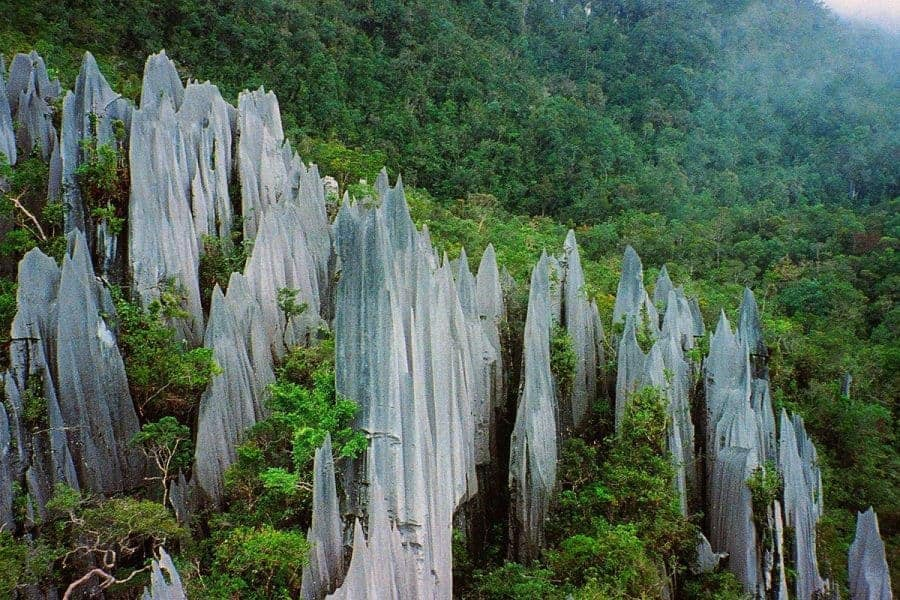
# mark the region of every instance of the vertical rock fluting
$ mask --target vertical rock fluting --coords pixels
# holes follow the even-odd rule
[[[94,260],[99,263],[100,271],[106,278],[115,270],[116,280],[121,280],[122,276],[120,262],[123,257],[118,248],[118,235],[113,233],[105,218],[94,226],[91,210],[100,206],[86,206],[76,175],[77,169],[87,160],[85,142],[92,142],[98,147],[106,145],[122,153],[127,147],[127,136],[130,128],[132,107],[131,103],[112,90],[101,73],[93,56],[88,52],[84,57],[74,90],[66,92],[63,103],[60,149],[60,191],[66,208],[65,231],[69,232],[78,229],[84,232],[90,246]],[[126,207],[113,207],[124,214]]]
[[[306,538],[311,545],[309,562],[303,567],[301,597],[307,600],[317,600],[334,591],[342,582],[344,569],[343,528],[335,480],[335,472],[330,435],[327,435],[324,443],[316,452],[314,460],[313,495],[312,521]]]
[[[821,514],[822,491],[815,450],[807,436],[802,421],[795,415],[791,420],[783,409],[780,417],[779,467],[784,481],[784,510],[785,524],[793,529],[793,539],[787,541],[792,542],[795,572],[795,593],[798,598],[810,597],[823,590],[825,583],[819,575],[816,556],[816,525]]]
[[[6,71],[5,62],[2,56],[0,56],[0,152],[5,158],[8,164],[15,164],[17,160],[16,142],[8,89],[6,82]]]
[[[16,131],[16,141],[19,158],[30,156],[33,150],[37,150],[38,154],[45,162],[49,161],[59,142],[57,132],[53,123],[51,105],[60,94],[60,85],[58,80],[50,81],[44,60],[33,50],[30,54],[17,54],[11,61],[7,92],[13,122],[18,124]]]
[[[95,279],[86,240],[78,230],[69,235],[67,252],[61,270],[57,306],[58,315],[56,357],[57,392],[63,419],[66,425],[80,481],[89,490],[104,493],[114,493],[135,487],[143,482],[143,461],[137,449],[129,445],[131,438],[140,428],[129,391],[124,365],[113,334],[100,314],[115,315],[109,292]]]
[[[4,375],[4,392],[7,404],[10,437],[9,472],[9,483],[24,481],[28,493],[27,518],[33,522],[45,516],[43,506],[51,496],[54,483],[64,483],[78,490],[79,482],[61,414],[54,379],[57,326],[57,311],[56,304],[59,282],[59,270],[54,260],[35,248],[24,256],[18,267],[17,310],[10,333],[10,368]],[[33,401],[42,399],[46,404],[46,421],[32,418],[25,413],[26,394]],[[4,510],[9,528],[14,527],[9,510]]]
[[[557,453],[557,403],[554,379],[550,367],[550,333],[552,322],[548,257],[544,253],[532,272],[524,337],[522,382],[514,430],[511,438],[509,484],[511,496],[510,525],[510,542],[513,553],[523,562],[537,557],[543,544],[543,530],[552,493],[556,483]]]
[[[160,548],[160,556],[158,560],[154,559],[151,565],[150,586],[144,589],[141,600],[187,600],[180,576],[171,558],[164,548]]]
[[[884,544],[880,535],[877,515],[871,507],[867,511],[858,513],[855,537],[849,549],[848,561],[849,581],[851,600],[892,600],[892,595],[889,567],[886,558]]]
[[[145,304],[158,297],[162,288],[171,284],[176,285],[185,297],[184,307],[189,316],[174,323],[180,335],[194,345],[199,345],[203,338],[203,314],[198,280],[200,245],[193,219],[190,200],[190,172],[187,150],[176,112],[180,107],[185,94],[174,65],[162,52],[148,58],[145,68],[140,109],[133,111],[129,155],[131,178],[131,197],[129,205],[129,259],[133,291]]]
[[[598,386],[598,370],[605,360],[603,346],[604,335],[596,304],[588,299],[579,251],[574,231],[569,230],[564,245],[564,253],[561,262],[564,266],[562,320],[571,339],[576,358],[575,370],[571,387],[567,398],[559,398],[562,404],[560,408],[561,426],[564,431],[571,431],[580,427],[597,396]]]
[[[426,232],[418,233],[411,222],[401,183],[390,189],[385,172],[375,182],[382,204],[373,210],[345,202],[333,227],[342,272],[337,288],[335,327],[336,351],[336,384],[339,393],[360,403],[356,425],[370,437],[367,453],[348,470],[345,487],[349,496],[351,513],[368,517],[368,542],[357,524],[350,570],[336,597],[450,597],[452,586],[450,542],[453,512],[477,491],[475,472],[475,389],[481,370],[470,357],[470,330],[448,260],[439,260],[432,250]],[[373,551],[382,541],[396,539],[393,552]],[[393,525],[378,515],[382,495]],[[391,560],[391,565],[378,567],[374,561]]]
[[[215,505],[221,505],[224,489],[223,473],[236,459],[236,448],[246,430],[266,414],[264,399],[267,385],[274,380],[271,355],[262,312],[244,277],[235,272],[230,279],[226,297],[217,286],[213,292],[210,314],[204,345],[211,348],[222,373],[214,377],[201,397],[199,413],[193,477],[207,498]]]
[[[816,559],[816,525],[823,511],[821,480],[815,449],[798,415],[791,418],[783,410],[777,432],[769,388],[766,360],[767,355],[758,310],[752,292],[745,290],[741,306],[738,331],[734,332],[723,312],[710,344],[710,352],[705,364],[706,403],[706,442],[710,539],[714,550],[730,553],[729,568],[739,579],[748,593],[784,598],[787,594],[786,559],[790,556],[793,561],[790,566],[795,572],[795,594],[802,599],[826,592],[828,585],[819,575]],[[783,482],[783,495],[764,507],[754,503],[747,480],[776,467]],[[784,542],[791,544],[791,552],[785,552]],[[792,536],[784,540],[786,531]]]
[[[637,253],[631,246],[627,246],[623,258],[620,279],[617,290],[613,313],[613,324],[624,323],[627,315],[631,315],[638,319],[638,327],[648,326],[651,333],[655,333],[659,327],[658,311],[646,292],[643,281],[643,268],[640,258]]]
[[[243,93],[238,112],[223,102],[216,89],[208,84],[188,84],[178,116],[193,158],[190,162],[195,232],[230,237],[231,215],[227,189],[231,139],[229,124],[232,120],[245,124],[234,162],[243,186],[263,194],[254,182],[266,179],[271,172],[282,173],[276,194],[263,203],[244,207],[245,226],[249,216],[254,223],[252,251],[242,274],[232,274],[226,293],[214,291],[204,344],[211,349],[224,374],[215,377],[201,398],[194,472],[194,480],[214,506],[223,502],[223,473],[236,460],[235,448],[247,430],[267,414],[265,403],[266,388],[274,379],[273,365],[291,347],[311,343],[330,308],[330,285],[334,264],[330,227],[327,221],[323,184],[315,165],[308,168],[287,147],[268,142],[262,150],[252,142],[270,135],[259,129],[276,125],[280,133],[280,117],[274,94]],[[286,314],[279,300],[279,291],[290,290],[299,314]],[[156,66],[158,79],[174,81],[160,75],[163,68]]]
[[[654,289],[654,304],[664,311],[661,328],[643,285],[640,259],[632,248],[627,247],[623,260],[623,270],[618,289],[626,295],[621,303],[617,297],[616,305],[624,319],[624,330],[619,342],[615,405],[615,422],[617,432],[621,428],[631,394],[646,386],[653,386],[665,395],[668,415],[667,446],[671,453],[676,475],[674,482],[683,514],[688,514],[688,488],[696,483],[697,475],[694,454],[694,427],[691,417],[691,403],[690,399],[692,376],[700,367],[689,360],[685,352],[694,347],[694,336],[703,330],[702,318],[691,310],[691,301],[686,298],[682,288],[675,288],[664,265],[661,270]],[[651,339],[652,345],[648,354],[641,349],[637,337],[639,329],[643,337]]]
[[[128,444],[139,425],[128,390],[124,367],[113,333],[101,315],[116,315],[108,293],[94,277],[86,242],[81,232],[70,233],[62,269],[38,250],[30,251],[20,263],[16,316],[11,330],[10,369],[3,377],[7,405],[5,413],[10,439],[14,441],[15,455],[7,453],[5,463],[11,481],[23,483],[29,497],[28,518],[32,521],[44,517],[44,506],[57,482],[99,494],[122,492],[143,483],[144,461],[137,451]],[[11,517],[5,509],[4,519]]]

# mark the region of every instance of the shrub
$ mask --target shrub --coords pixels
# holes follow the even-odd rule
[[[171,414],[185,416],[198,404],[200,395],[215,375],[222,371],[214,360],[212,350],[207,348],[189,349],[184,341],[177,340],[175,330],[164,320],[184,316],[180,305],[182,296],[174,286],[168,284],[161,292],[159,299],[152,301],[147,308],[126,299],[120,290],[113,288],[113,296],[117,310],[118,337],[132,394],[142,415],[149,416]]]
[[[225,580],[230,588],[249,591],[244,598],[297,598],[300,590],[300,576],[303,566],[307,561],[309,546],[304,536],[298,532],[278,530],[266,524],[255,528],[238,527],[230,531],[219,544],[215,552],[214,570],[232,580]]]
[[[517,600],[522,598],[541,599],[559,598],[559,591],[551,579],[553,573],[548,569],[537,567],[529,567],[516,563],[506,563],[502,566],[489,571],[480,571],[475,573],[474,597],[486,600]]]
[[[551,371],[558,387],[560,397],[566,397],[570,394],[574,380],[577,358],[573,345],[573,341],[567,330],[561,326],[553,327],[550,343],[550,361]]]

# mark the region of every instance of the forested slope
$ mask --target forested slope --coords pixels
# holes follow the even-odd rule
[[[543,248],[558,254],[568,226],[575,227],[583,257],[587,291],[609,326],[623,248],[630,243],[642,255],[650,283],[661,264],[699,300],[707,325],[715,324],[720,308],[734,313],[743,285],[756,291],[770,350],[769,367],[774,404],[801,413],[818,448],[825,487],[825,514],[820,523],[819,555],[822,572],[844,584],[855,511],[875,506],[889,554],[896,554],[898,523],[897,399],[900,395],[900,288],[898,179],[900,82],[898,38],[841,23],[815,2],[555,2],[200,2],[10,2],[1,7],[0,54],[37,49],[66,88],[73,88],[84,50],[92,51],[113,88],[136,102],[141,94],[140,75],[145,57],[165,47],[185,78],[210,79],[234,105],[240,90],[264,86],[277,92],[286,134],[302,156],[356,197],[366,196],[382,163],[403,176],[414,221],[428,226],[433,244],[455,257],[463,246],[474,254],[493,242],[499,260],[523,287]],[[280,440],[274,456],[247,455],[233,476],[234,511],[208,523],[195,554],[209,585],[234,592],[254,580],[223,551],[267,543],[292,544],[286,533],[307,520],[308,504],[292,509],[284,476],[294,464],[311,464],[314,443],[296,463],[285,445],[285,423],[295,418],[297,385],[329,398],[329,346],[323,353],[289,353],[278,374],[281,419],[257,432],[260,440]],[[193,430],[199,397],[217,368],[203,348],[186,347],[156,320],[180,311],[177,300],[152,307],[149,316],[128,302],[127,294],[117,300],[123,323],[120,341],[134,361],[128,378],[143,424],[174,416]],[[461,592],[504,594],[503,578],[553,587],[575,549],[532,573],[501,565],[500,546],[459,565]],[[5,207],[20,222],[1,241],[5,265],[13,264],[35,245],[60,260],[65,251],[62,215],[43,209],[44,240],[13,206]],[[212,288],[243,268],[246,254],[211,239],[200,275],[204,313],[215,300]],[[42,207],[49,166],[26,155],[4,173],[10,198]],[[106,172],[82,174],[118,219],[128,198],[127,164],[122,147]],[[568,459],[603,464],[619,449],[602,438],[610,433],[608,420]],[[604,552],[622,552],[622,564],[643,557],[620,531],[597,536]],[[8,277],[0,301],[7,323],[15,312],[15,281]],[[290,590],[297,582],[274,566],[271,587]],[[336,444],[352,455],[356,438],[346,430]],[[353,409],[344,406],[335,417],[341,431]],[[848,396],[839,389],[846,373],[854,378]],[[278,308],[303,312],[285,296]],[[170,381],[169,393],[158,396],[158,381]],[[581,498],[588,511],[609,508]],[[675,543],[641,538],[635,544]],[[148,529],[168,527],[162,518]],[[297,561],[305,549],[291,546]]]

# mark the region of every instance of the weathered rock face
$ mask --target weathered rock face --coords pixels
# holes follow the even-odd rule
[[[821,514],[822,490],[815,450],[807,436],[801,419],[795,415],[793,419],[789,419],[786,411],[782,410],[780,421],[779,466],[784,482],[784,509],[785,523],[794,530],[793,540],[788,540],[793,544],[794,567],[796,571],[796,585],[795,592],[798,598],[812,597],[815,593],[823,590],[825,583],[819,575],[816,557],[816,525]]]
[[[336,589],[342,583],[344,568],[343,527],[335,481],[335,474],[330,435],[326,436],[325,443],[316,451],[314,463],[313,504],[312,522],[306,539],[311,545],[309,562],[303,567],[301,597],[308,600],[318,600]]]
[[[7,93],[13,122],[18,124],[16,139],[19,157],[30,156],[35,148],[46,163],[48,162],[58,143],[57,132],[52,122],[52,111],[50,106],[60,94],[60,85],[58,80],[50,81],[43,59],[34,51],[29,54],[17,54],[12,60],[7,88]]]
[[[889,569],[885,554],[884,544],[880,535],[877,516],[871,506],[867,511],[858,513],[855,537],[849,551],[848,565],[851,600],[892,600],[892,594]]]
[[[231,231],[233,220],[233,210],[229,195],[229,184],[232,178],[233,165],[232,150],[232,125],[234,109],[224,101],[217,87],[207,83],[189,83],[184,90],[183,99],[177,113],[177,121],[186,154],[186,178],[189,183],[189,195],[195,233],[199,236],[217,236],[228,249],[231,245]]]
[[[417,566],[407,547],[403,545],[402,534],[390,520],[382,491],[377,482],[372,488],[368,522],[368,537],[364,533],[360,521],[356,519],[353,534],[353,553],[344,584],[327,598],[336,600],[379,599],[401,600],[407,598],[433,597],[418,595],[423,591],[417,582]]]
[[[284,146],[276,153],[261,152],[253,155],[248,148],[255,137],[268,135],[258,127],[277,126],[280,133],[280,118],[273,95],[243,94],[239,114],[223,102],[216,88],[207,84],[188,84],[177,116],[179,129],[188,149],[188,166],[194,224],[193,231],[200,235],[231,236],[231,208],[227,187],[232,160],[230,123],[235,120],[258,129],[244,129],[237,160],[243,187],[259,175],[285,169],[278,196],[252,210],[252,219],[255,224],[253,248],[242,275],[233,273],[226,294],[214,291],[204,344],[212,350],[224,374],[215,377],[201,399],[194,479],[208,500],[217,505],[222,502],[224,471],[235,461],[235,448],[246,430],[266,415],[265,402],[266,386],[274,380],[273,365],[291,346],[310,344],[330,309],[330,285],[334,264],[330,228],[325,211],[323,184],[315,166],[308,168]],[[279,303],[279,290],[292,290],[294,304],[305,308],[297,314],[286,314]],[[165,82],[172,79],[160,75],[162,67],[156,64],[154,73]]]
[[[535,558],[543,545],[543,530],[552,493],[556,483],[557,451],[557,403],[555,385],[550,367],[550,341],[551,313],[548,257],[544,253],[532,272],[531,285],[524,337],[522,386],[510,448],[511,544],[516,555],[524,561]]]
[[[236,449],[246,430],[266,414],[264,401],[267,385],[274,380],[272,357],[265,329],[263,314],[246,279],[241,274],[233,273],[230,280],[226,297],[217,286],[213,292],[209,322],[204,343],[207,348],[211,348],[222,373],[214,377],[201,398],[194,466],[194,480],[214,506],[221,503],[224,489],[223,474],[236,459]]]
[[[622,270],[617,290],[613,314],[613,323],[624,323],[627,315],[635,316],[638,320],[638,324],[641,325],[646,322],[651,332],[655,332],[659,327],[658,311],[646,292],[643,282],[643,266],[637,253],[631,246],[627,246],[624,255],[622,263]]]
[[[108,291],[95,279],[85,238],[77,231],[69,235],[67,254],[62,265],[57,303],[58,316],[56,357],[57,392],[63,419],[69,431],[68,435],[82,485],[93,492],[112,493],[135,487],[142,483],[143,461],[135,448],[129,446],[130,439],[140,428],[130,395],[124,365],[113,334],[100,314],[116,314]]]
[[[483,464],[496,455],[496,415],[506,397],[506,386],[500,332],[501,324],[506,317],[504,297],[495,252],[492,245],[488,245],[482,256],[475,280],[474,299],[475,305],[474,310],[489,347],[485,347],[481,358],[483,383],[489,386],[487,406],[482,409],[487,412],[487,419],[483,418],[484,413],[477,413],[475,429],[476,441],[476,463]],[[461,287],[460,294],[462,300],[463,293]],[[490,362],[490,357],[494,357],[494,361]]]
[[[746,482],[759,465],[752,450],[731,445],[718,452],[710,481],[710,539],[713,549],[729,554],[728,568],[738,579],[748,593],[759,594],[764,588],[760,570],[756,531],[753,520],[752,496]]]
[[[66,233],[78,229],[84,232],[102,274],[107,277],[114,268],[118,267],[120,256],[117,237],[109,231],[109,224],[104,221],[94,227],[90,213],[91,207],[86,207],[76,177],[76,170],[86,160],[84,143],[92,140],[97,146],[108,145],[123,153],[127,147],[127,135],[130,128],[132,107],[130,103],[112,90],[101,73],[93,56],[88,52],[84,57],[74,90],[67,92],[64,98],[59,159],[61,181],[58,188],[66,207],[65,228]],[[51,190],[57,185],[51,180]]]
[[[187,596],[184,591],[179,573],[165,549],[160,548],[160,559],[152,561],[150,580],[150,586],[143,591],[142,600],[186,600]]]
[[[815,449],[799,417],[790,418],[783,410],[777,432],[769,389],[765,349],[757,307],[751,291],[745,290],[741,308],[739,329],[734,333],[724,313],[710,342],[710,352],[705,363],[708,474],[710,489],[708,504],[711,530],[710,541],[714,550],[729,552],[729,568],[742,582],[746,591],[761,596],[767,594],[780,598],[787,597],[786,558],[792,556],[797,598],[806,598],[827,591],[828,583],[820,577],[816,561],[816,524],[823,511],[821,479]],[[776,464],[784,483],[783,496],[766,508],[765,514],[753,514],[753,505],[747,504],[743,489],[749,491],[746,481],[760,470],[772,469]],[[792,552],[785,552],[784,542],[791,544]],[[784,539],[786,530],[793,533],[789,540]]]
[[[287,199],[267,208],[261,219],[251,255],[245,268],[245,275],[252,294],[257,300],[261,309],[267,337],[273,354],[280,357],[290,347],[300,344],[305,344],[321,323],[319,312],[321,304],[316,262],[309,250],[306,233],[314,223],[304,222],[301,210],[294,201]],[[299,315],[287,316],[279,306],[278,291],[287,288],[296,291],[295,303],[307,305]]]
[[[627,407],[629,396],[635,392],[641,384],[641,376],[644,371],[644,364],[647,357],[638,344],[636,334],[636,316],[628,314],[625,318],[625,329],[619,341],[617,359],[618,365],[617,370],[615,408],[615,418],[616,430],[620,429]]]
[[[564,255],[561,262],[564,266],[563,291],[563,312],[562,319],[573,344],[573,349],[577,357],[571,391],[568,398],[560,398],[560,423],[563,430],[573,430],[580,426],[597,396],[598,384],[598,370],[605,360],[603,349],[604,335],[596,305],[588,300],[579,252],[574,233],[571,229],[567,235],[564,245]]]
[[[251,240],[256,237],[260,220],[268,207],[291,196],[291,175],[293,154],[289,145],[285,142],[277,99],[274,93],[261,88],[255,91],[241,93],[238,103],[238,126],[240,134],[238,150],[238,164],[240,171],[244,239]]]
[[[4,60],[0,56],[0,154],[3,154],[9,164],[15,164],[17,159],[15,133],[13,127],[12,113],[9,100],[9,95],[6,83],[6,69]]]
[[[134,293],[146,304],[159,296],[161,288],[172,282],[183,292],[188,317],[174,323],[180,335],[194,345],[199,345],[203,338],[203,317],[198,280],[199,254],[199,240],[194,224],[190,201],[190,171],[184,137],[180,129],[176,111],[185,95],[173,65],[163,53],[149,57],[145,69],[141,108],[133,112],[130,143],[131,198],[129,206],[129,260]]]
[[[30,251],[19,266],[18,311],[11,330],[10,369],[3,377],[4,392],[9,404],[0,419],[7,424],[0,436],[0,465],[9,476],[8,482],[22,482],[29,495],[28,519],[43,518],[45,505],[56,482],[100,494],[122,492],[143,482],[144,459],[127,444],[139,427],[128,390],[124,367],[112,332],[101,315],[115,315],[109,294],[94,277],[86,242],[81,232],[70,233],[68,250],[61,269],[38,250]],[[4,489],[0,486],[0,508],[7,506]],[[7,508],[0,511],[7,525],[12,526]],[[36,418],[34,402],[41,403]],[[25,401],[32,405],[26,413]]]
[[[435,257],[426,233],[418,234],[411,221],[400,181],[390,189],[384,172],[375,184],[382,201],[377,209],[365,209],[360,204],[345,203],[335,223],[335,238],[342,271],[337,290],[335,325],[337,392],[360,403],[356,425],[371,438],[367,452],[346,474],[350,513],[369,516],[369,540],[365,545],[359,525],[354,536],[354,555],[348,575],[335,597],[448,597],[452,589],[450,538],[454,510],[477,491],[474,418],[477,380],[486,372],[472,361],[469,327],[449,262]],[[396,527],[376,526],[381,494]],[[383,543],[397,552],[371,551]],[[376,566],[383,560],[392,560],[392,566]],[[376,481],[383,493],[373,492]]]

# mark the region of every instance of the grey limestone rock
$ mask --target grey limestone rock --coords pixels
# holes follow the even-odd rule
[[[335,481],[335,474],[330,435],[326,435],[323,445],[316,451],[314,462],[312,520],[307,539],[311,545],[309,562],[303,567],[301,597],[308,600],[318,600],[336,589],[342,583],[344,566],[343,539],[343,527]]]
[[[513,550],[520,560],[530,560],[536,558],[544,541],[544,526],[551,497],[556,484],[557,450],[557,407],[553,377],[550,368],[550,340],[551,308],[548,258],[545,253],[533,269],[524,338],[522,383],[515,424],[511,439],[509,484],[511,496],[511,542]]]
[[[264,401],[266,385],[274,380],[271,353],[262,312],[246,280],[242,275],[236,273],[231,276],[226,297],[217,286],[213,292],[210,314],[204,345],[212,350],[222,373],[214,377],[201,398],[194,466],[194,481],[214,505],[221,503],[224,489],[223,473],[236,459],[236,448],[246,430],[266,414]]]
[[[886,558],[884,544],[880,535],[877,515],[871,507],[867,511],[858,513],[855,537],[850,547],[848,560],[849,582],[851,600],[889,600],[893,599],[890,578],[890,571]]]
[[[141,600],[186,600],[187,596],[184,591],[180,576],[171,558],[164,548],[160,548],[160,556],[158,560],[154,559],[151,566],[150,586],[145,589]]]
[[[700,573],[711,573],[717,568],[722,559],[727,558],[727,554],[713,552],[711,545],[707,538],[701,532],[697,546],[697,563],[695,572]]]
[[[14,165],[17,160],[16,142],[9,96],[6,83],[6,73],[5,64],[1,56],[0,58],[0,154],[4,155],[8,163]]]
[[[105,234],[107,227],[103,226],[103,234],[91,227],[90,216],[87,212],[76,177],[76,171],[86,158],[84,141],[93,140],[98,145],[111,145],[123,153],[127,147],[127,137],[131,122],[131,103],[112,90],[101,73],[93,56],[88,51],[84,57],[74,90],[64,96],[59,159],[59,189],[66,207],[65,228],[66,233],[78,229],[84,232],[92,249],[92,255],[101,262],[99,271],[107,276],[117,261],[115,236]],[[117,138],[117,122],[121,123],[123,137]],[[50,196],[55,196],[52,190]]]
[[[646,323],[652,333],[657,332],[659,325],[658,311],[649,297],[644,287],[643,280],[643,268],[640,258],[637,253],[631,246],[627,246],[623,256],[620,280],[618,285],[613,313],[613,323],[624,323],[627,315],[632,315],[638,318],[638,323],[641,327]]]
[[[251,255],[247,262],[244,272],[252,294],[259,304],[266,333],[273,355],[281,357],[288,348],[300,344],[306,345],[322,322],[319,316],[321,303],[316,262],[309,250],[307,231],[311,225],[304,221],[302,213],[295,202],[285,201],[269,207],[262,216]],[[294,300],[298,305],[305,304],[307,308],[297,315],[286,315],[279,305],[278,294],[282,288],[296,291]]]
[[[291,180],[290,172],[293,155],[289,145],[285,142],[277,99],[274,93],[261,88],[254,91],[245,91],[240,94],[238,104],[238,127],[240,135],[238,146],[238,163],[240,180],[244,237],[248,240],[255,239],[260,220],[266,209],[280,200],[290,198]]]
[[[659,311],[664,312],[667,310],[669,299],[669,294],[675,290],[674,285],[668,273],[666,265],[663,265],[660,270],[655,283],[652,299],[653,303]]]
[[[792,528],[794,536],[792,543],[795,560],[796,582],[795,592],[798,598],[806,598],[824,590],[825,584],[819,574],[816,556],[816,524],[821,514],[822,490],[814,448],[807,436],[801,420],[788,418],[786,411],[782,410],[780,419],[779,466],[784,482],[784,512],[786,525]]]
[[[603,361],[603,332],[596,306],[588,300],[584,287],[585,283],[579,252],[574,232],[570,229],[565,240],[563,262],[565,272],[563,286],[563,317],[567,331],[573,342],[573,348],[577,357],[570,398],[561,398],[560,415],[561,426],[565,428],[576,428],[580,426],[597,396],[598,382],[598,370]]]
[[[635,325],[636,317],[630,314],[625,316],[625,328],[619,343],[617,358],[618,364],[617,371],[615,405],[615,424],[617,431],[621,427],[630,395],[636,391],[641,382],[641,376],[644,371],[644,364],[647,357],[638,344],[636,336]]]
[[[3,378],[8,430],[16,448],[15,456],[9,455],[6,465],[10,480],[23,483],[29,497],[28,518],[34,520],[44,517],[44,506],[57,482],[101,494],[120,492],[139,485],[143,480],[144,459],[128,443],[139,426],[128,390],[123,364],[112,332],[102,315],[115,315],[109,294],[94,277],[85,240],[78,231],[69,235],[69,244],[61,271],[51,259],[35,249],[25,255],[19,266],[17,313],[11,329],[10,368]],[[46,423],[40,428],[26,421],[23,400],[25,392],[40,394],[46,406]]]
[[[184,88],[174,63],[167,57],[165,49],[158,53],[148,57],[145,63],[141,92],[140,105],[145,109],[161,103],[163,98],[168,98],[175,110],[180,109],[184,94]]]
[[[727,553],[729,557],[728,566],[749,594],[760,594],[764,588],[759,566],[759,557],[757,547],[757,536],[754,525],[751,493],[745,482],[759,465],[754,452],[746,448],[728,447],[718,453],[710,484],[710,520],[711,530],[710,541],[714,549]]]
[[[29,156],[33,149],[37,149],[44,161],[49,161],[54,146],[57,142],[57,133],[52,121],[52,111],[50,105],[60,93],[59,81],[50,82],[44,61],[34,50],[30,54],[17,54],[11,63],[7,91],[13,123],[18,123],[16,138],[19,156]]]
[[[231,108],[223,99],[217,87],[207,82],[203,83],[189,83],[185,88],[182,102],[177,114],[177,120],[187,158],[187,169],[186,178],[190,186],[191,206],[196,234],[201,237],[205,235],[218,237],[226,248],[230,247],[233,217],[228,185],[232,178],[233,159],[232,148]]]
[[[131,438],[140,428],[129,391],[124,365],[113,334],[100,314],[115,314],[108,291],[95,279],[85,238],[79,231],[69,234],[67,252],[61,269],[57,305],[56,361],[57,393],[80,481],[87,489],[102,493],[114,493],[135,487],[143,482],[144,463],[137,449],[128,445]]]
[[[185,308],[189,316],[174,323],[180,335],[196,346],[203,340],[203,317],[198,280],[200,247],[190,204],[190,172],[184,137],[179,127],[174,100],[169,94],[172,86],[162,86],[156,94],[142,95],[146,102],[133,112],[129,153],[131,177],[131,197],[128,216],[129,234],[129,261],[134,293],[146,304],[159,296],[160,289],[172,280],[185,295]],[[164,54],[149,58],[145,74],[145,93],[158,77]]]
[[[410,218],[400,181],[391,189],[383,172],[377,183],[381,204],[373,209],[346,201],[334,223],[334,233],[341,271],[335,306],[336,382],[338,392],[360,403],[355,425],[369,436],[369,448],[344,474],[350,514],[369,517],[370,539],[366,548],[356,534],[350,570],[336,597],[365,597],[359,590],[377,588],[382,597],[393,597],[395,585],[416,590],[401,597],[449,597],[452,587],[450,536],[454,511],[476,492],[474,407],[479,370],[471,355],[470,328],[448,260],[436,257],[426,232],[417,233]],[[382,497],[396,524],[395,534],[388,527],[374,528],[387,534],[373,537],[373,507]],[[407,554],[371,553],[376,539],[401,539]],[[396,573],[395,579],[379,576],[367,583],[367,573]],[[370,566],[388,557],[392,565]],[[380,482],[381,493],[374,493],[374,482]]]
[[[489,372],[487,377],[490,388],[490,402],[488,420],[488,435],[487,446],[492,457],[496,433],[495,414],[505,400],[506,390],[503,356],[501,345],[500,327],[506,316],[504,296],[494,248],[489,244],[481,258],[475,282],[475,311],[490,347],[489,353],[495,357],[494,363],[482,362]],[[478,446],[476,442],[476,460],[484,461],[484,457],[479,455]]]
[[[762,328],[758,309],[754,294],[749,288],[744,288],[743,297],[740,308],[740,315],[738,328],[740,337],[746,345],[751,356],[764,358],[768,356],[768,351],[763,336]]]

